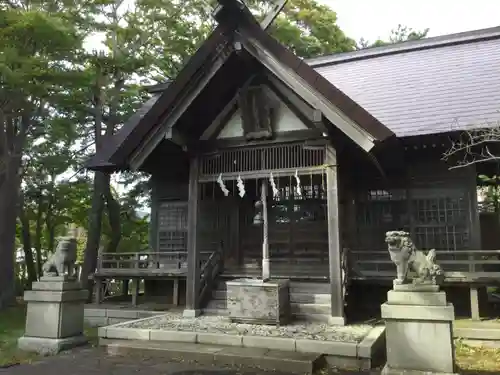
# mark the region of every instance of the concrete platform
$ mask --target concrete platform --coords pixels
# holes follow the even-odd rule
[[[455,338],[469,339],[476,340],[483,340],[500,341],[500,321],[496,320],[488,320],[476,321],[468,319],[460,319],[454,321],[453,328],[453,334]]]
[[[128,340],[113,340],[101,339],[100,344],[105,346],[108,354],[126,356],[133,354],[141,354],[161,358],[166,361],[181,359],[207,365],[216,365],[246,367],[256,368],[267,371],[279,371],[284,373],[299,374],[311,374],[317,369],[323,366],[322,355],[256,348],[245,348],[216,345],[154,341]]]
[[[99,328],[100,343],[107,346],[111,339],[115,346],[129,348],[126,350],[158,350],[162,347],[169,350],[181,344],[197,345],[201,348],[212,345],[235,348],[258,349],[262,351],[273,351],[321,356],[332,367],[348,369],[367,370],[385,362],[385,326],[332,326],[312,323],[275,327],[246,324],[226,323],[222,317],[200,317],[191,319],[166,315],[150,318],[146,318]],[[215,319],[212,324],[209,319]]]
[[[88,326],[95,327],[99,327],[121,323],[127,322],[143,318],[164,314],[168,307],[166,306],[154,304],[147,304],[136,306],[135,307],[127,303],[120,304],[116,303],[112,304],[91,304],[85,305],[84,314],[84,321]]]

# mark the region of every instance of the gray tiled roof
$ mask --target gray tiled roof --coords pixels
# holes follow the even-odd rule
[[[500,121],[500,27],[440,37],[324,57],[307,61],[311,65],[326,78],[388,127],[400,137],[437,133],[481,127]]]

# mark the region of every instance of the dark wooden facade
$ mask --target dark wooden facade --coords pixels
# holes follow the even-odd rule
[[[401,229],[409,231],[420,249],[438,249],[440,260],[449,261],[449,272],[470,271],[470,258],[463,250],[480,248],[475,167],[451,170],[441,158],[450,141],[445,137],[425,136],[397,139],[392,132],[305,63],[269,36],[237,1],[221,1],[225,10],[216,15],[219,25],[171,84],[154,96],[89,163],[89,167],[100,170],[141,170],[150,173],[152,186],[151,227],[150,243],[155,254],[186,253],[180,267],[186,280],[186,308],[194,314],[201,308],[215,278],[259,277],[264,243],[268,243],[271,277],[331,283],[331,316],[343,322],[347,283],[352,279],[389,280],[396,271],[388,259],[384,239],[385,231]],[[262,185],[267,186],[268,237],[257,219],[256,202],[262,197]],[[239,196],[238,179],[243,180],[245,193]],[[229,191],[226,196],[218,181],[220,177]],[[297,175],[301,183],[300,194],[297,190]],[[273,193],[271,175],[278,193]]]

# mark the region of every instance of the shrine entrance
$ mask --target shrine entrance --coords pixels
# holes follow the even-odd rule
[[[323,168],[324,148],[311,150],[297,145],[273,145],[273,149],[280,149],[284,153],[274,152],[279,158],[273,164],[278,165],[283,162],[286,150],[290,152],[286,161],[290,167],[283,169],[229,172],[214,174],[200,178],[200,251],[213,251],[218,245],[223,249],[224,261],[224,275],[230,277],[260,277],[262,271],[263,245],[266,230],[264,220],[267,221],[267,238],[269,253],[270,274],[271,278],[328,279],[329,275],[328,223],[327,216],[326,174]],[[235,151],[233,156],[254,154],[259,151],[268,155],[270,149],[261,147]],[[266,220],[261,202],[263,188],[265,192],[265,200]],[[238,165],[238,159],[234,157],[232,164],[227,157],[227,167]],[[208,159],[202,159],[202,169],[209,164]],[[263,164],[271,166],[271,160]],[[217,159],[220,160],[224,157],[218,154]],[[316,161],[317,166],[310,165]]]

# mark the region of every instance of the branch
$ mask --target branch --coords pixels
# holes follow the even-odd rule
[[[450,138],[451,145],[449,149],[443,153],[442,160],[449,161],[456,161],[455,165],[448,168],[453,169],[466,167],[475,164],[494,161],[500,161],[500,152],[496,156],[496,152],[500,143],[500,119],[493,124],[487,124],[487,127],[475,130],[462,132],[457,140]]]

